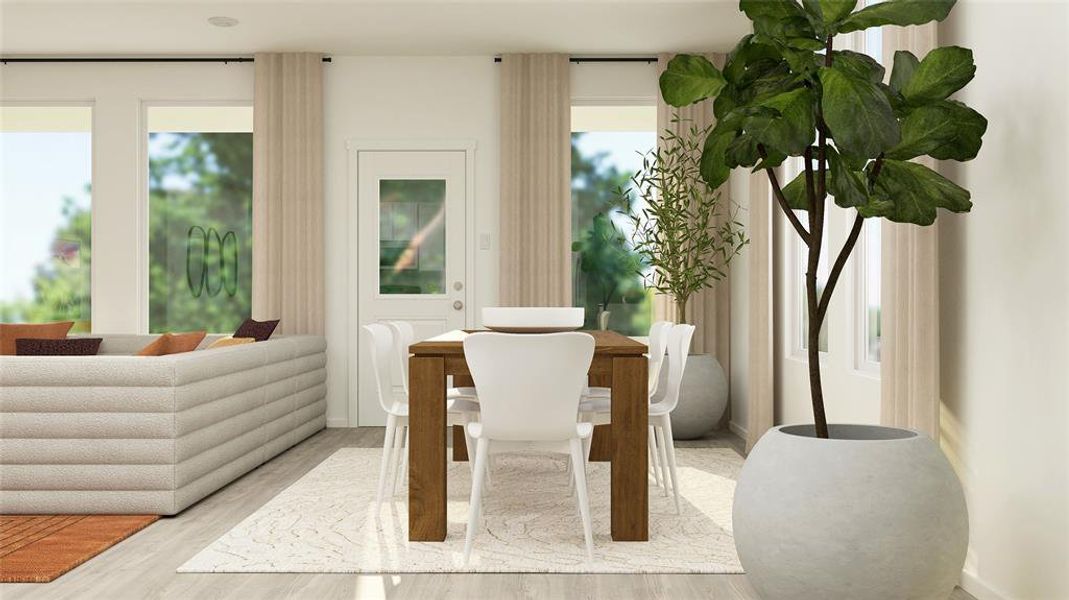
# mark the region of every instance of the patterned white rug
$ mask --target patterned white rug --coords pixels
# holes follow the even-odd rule
[[[337,573],[514,572],[588,573],[742,573],[732,537],[731,504],[742,457],[729,449],[677,449],[682,493],[682,515],[675,514],[674,503],[658,488],[650,487],[650,542],[612,542],[609,532],[609,464],[592,462],[588,468],[596,559],[587,563],[577,508],[569,492],[564,457],[505,455],[496,456],[491,487],[483,501],[483,525],[476,538],[470,565],[464,566],[462,558],[471,477],[466,463],[448,463],[448,537],[445,543],[407,542],[407,508],[405,488],[376,512],[374,500],[381,450],[358,448],[342,448],[179,568],[178,572]]]

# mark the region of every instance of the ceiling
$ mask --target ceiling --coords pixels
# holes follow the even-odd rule
[[[291,0],[287,2],[252,0],[221,2],[151,0],[138,2],[23,0],[0,0],[0,52],[4,55],[191,55],[248,54],[258,51],[317,51],[341,55],[491,55],[506,52],[566,52],[576,55],[646,55],[660,51],[724,51],[748,30],[748,22],[738,11],[737,2],[730,0],[674,1],[666,0],[568,1],[489,0],[458,2],[447,0],[407,1],[325,0]],[[234,28],[219,28],[206,23],[211,16],[231,16],[241,22]]]

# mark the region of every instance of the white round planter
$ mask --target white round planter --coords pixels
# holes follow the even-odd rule
[[[680,398],[676,407],[670,415],[674,439],[681,440],[697,439],[703,437],[716,427],[725,413],[728,402],[728,382],[722,366],[712,355],[697,353],[688,356],[681,384]],[[660,395],[667,389],[667,374],[669,370],[667,360],[662,368],[658,388]]]
[[[733,525],[736,547],[749,581],[764,600],[793,599],[859,600],[901,598],[946,600],[960,577],[968,541],[968,519],[962,487],[938,445],[922,433],[910,430],[866,425],[830,425],[831,439],[816,439],[812,424],[774,427],[755,444],[739,476],[734,498]]]

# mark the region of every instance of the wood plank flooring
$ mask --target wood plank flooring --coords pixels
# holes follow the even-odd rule
[[[669,575],[437,574],[390,575],[312,574],[176,574],[176,568],[341,447],[381,447],[384,428],[326,429],[176,516],[165,518],[49,584],[0,584],[0,596],[3,600],[172,599],[238,600],[307,598],[316,600],[380,598],[421,600],[435,598],[478,599],[544,598],[557,600],[595,598],[708,599],[757,600],[744,575]],[[742,441],[732,434],[725,434],[696,442],[679,442],[680,446],[730,447],[740,451]],[[959,589],[950,600],[969,600],[973,598]]]

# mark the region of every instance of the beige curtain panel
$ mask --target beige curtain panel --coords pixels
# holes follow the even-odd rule
[[[562,54],[507,54],[502,57],[501,72],[500,277],[499,304],[503,306],[572,306],[571,256],[571,214],[570,91],[569,56]]]
[[[926,227],[884,221],[881,226],[881,294],[882,316],[881,363],[881,422],[886,425],[915,428],[938,440],[940,406],[939,385],[939,321],[938,224]],[[895,50],[909,50],[922,59],[936,44],[937,26],[933,23],[917,27],[885,27],[883,33],[883,64],[892,65]],[[925,158],[922,162],[932,168],[937,168],[933,160]]]
[[[726,373],[730,373],[730,284],[727,278],[706,289],[693,295],[688,302],[686,319],[677,316],[674,300],[669,296],[658,294],[654,300],[654,320],[677,321],[685,320],[696,327],[691,349],[695,353],[709,353],[719,361]],[[667,105],[658,93],[658,144],[665,129],[680,135],[687,133],[692,126],[700,130],[715,123],[711,101],[705,101],[685,107],[678,108]],[[723,219],[730,216],[727,211],[730,207],[729,186],[725,184],[718,189],[724,202],[722,214],[710,226],[715,228],[721,225]],[[658,70],[663,73],[674,54],[664,54],[658,55]],[[706,54],[707,58],[721,68],[726,57],[721,54]],[[679,121],[672,122],[678,116]]]
[[[748,235],[750,239],[745,255],[748,261],[749,287],[748,338],[747,433],[746,446],[748,452],[766,431],[774,426],[774,392],[775,370],[774,357],[773,214],[774,210],[771,186],[765,172],[750,174],[749,185]]]
[[[252,313],[256,319],[280,319],[279,332],[289,334],[303,333],[323,334],[325,326],[324,267],[323,126],[323,55],[311,53],[257,53],[255,57],[253,225],[253,282]]]

